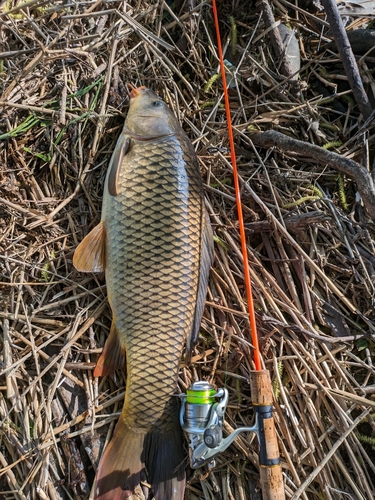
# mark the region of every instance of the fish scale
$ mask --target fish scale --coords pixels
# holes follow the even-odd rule
[[[182,148],[179,140],[175,136],[163,141],[149,142],[133,141],[130,152],[124,158],[119,175],[119,194],[105,201],[102,217],[106,224],[108,265],[106,274],[107,286],[112,289],[111,307],[116,313],[116,326],[127,353],[127,389],[123,416],[128,426],[138,428],[141,423],[146,427],[158,422],[166,410],[166,403],[176,394],[178,369],[183,345],[189,334],[194,313],[199,275],[200,231],[203,211],[201,192],[202,188],[199,175],[193,176],[198,182],[188,184],[186,175],[179,171],[189,165],[197,170],[197,165]],[[119,241],[126,241],[126,257],[124,257]],[[168,409],[175,419],[175,403],[171,403]],[[169,425],[168,418],[159,422],[158,426]],[[155,366],[155,358],[162,369],[158,372]]]
[[[102,456],[95,483],[95,500],[123,500],[145,481],[151,484],[155,500],[183,500],[185,486],[184,453],[178,415],[177,381],[183,348],[186,342],[188,358],[196,340],[204,305],[209,270],[213,256],[212,235],[204,206],[202,182],[194,149],[171,111],[151,90],[142,87],[132,91],[129,113],[111,160],[104,188],[101,223],[89,234],[76,250],[73,262],[79,271],[105,270],[108,298],[113,314],[111,331],[94,372],[95,376],[105,375],[123,366],[126,351],[126,389],[124,405],[112,439]]]

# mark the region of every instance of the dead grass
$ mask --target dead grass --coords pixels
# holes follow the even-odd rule
[[[0,364],[0,498],[41,499],[88,498],[102,446],[109,439],[123,401],[124,375],[96,381],[91,373],[109,331],[110,316],[103,277],[79,274],[72,266],[72,254],[79,241],[99,220],[105,170],[126,113],[127,99],[126,83],[150,86],[169,102],[188,132],[198,152],[216,244],[216,256],[200,338],[191,366],[182,366],[179,383],[182,391],[194,380],[204,378],[230,391],[226,430],[251,423],[253,415],[248,381],[252,363],[234,196],[220,80],[208,82],[218,70],[210,4],[192,2],[194,14],[161,0],[75,2],[3,1],[0,17],[1,58],[0,185],[0,278],[2,338]],[[357,197],[353,180],[297,154],[253,147],[250,132],[272,128],[299,139],[320,145],[330,143],[334,150],[367,166],[366,153],[375,151],[373,130],[357,132],[358,113],[351,99],[345,111],[335,111],[316,85],[323,82],[330,91],[339,81],[328,73],[340,73],[335,52],[316,52],[327,40],[327,27],[322,15],[290,10],[288,19],[300,35],[302,93],[295,95],[278,71],[261,18],[252,3],[234,1],[231,5],[219,3],[226,57],[236,68],[231,97],[257,318],[264,365],[271,371],[275,396],[275,414],[288,499],[370,499],[375,494],[374,369],[375,227]],[[196,471],[187,488],[186,499],[259,499],[257,443],[253,435],[243,435],[218,460],[214,472]],[[286,19],[288,1],[274,1],[276,19]],[[374,89],[373,75],[361,64],[362,72]],[[356,20],[356,28],[367,21]]]

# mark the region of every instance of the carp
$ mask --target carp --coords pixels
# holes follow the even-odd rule
[[[157,500],[183,500],[185,488],[185,457],[178,412],[177,381],[184,344],[188,360],[198,336],[205,302],[209,272],[213,259],[213,235],[204,203],[202,182],[197,158],[193,146],[172,111],[153,91],[144,86],[131,90],[128,115],[109,164],[104,188],[101,222],[84,238],[75,251],[73,263],[77,270],[85,272],[105,272],[108,298],[113,317],[110,333],[95,369],[94,376],[105,376],[117,369],[124,369],[126,360],[126,389],[124,405],[112,438],[101,459],[94,486],[96,500],[121,500],[130,497],[137,488],[143,489],[147,499],[149,492],[145,484],[151,485],[152,496]]]

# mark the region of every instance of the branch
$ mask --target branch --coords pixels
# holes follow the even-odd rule
[[[256,133],[251,135],[251,139],[256,145],[264,147],[277,147],[286,153],[292,152],[307,155],[313,160],[321,164],[326,164],[337,170],[353,178],[357,185],[358,191],[371,218],[375,221],[375,187],[374,182],[369,172],[359,164],[354,161],[332,152],[326,150],[318,146],[305,142],[297,140],[276,131],[268,131],[261,133]]]
[[[292,78],[295,72],[289,59],[285,55],[285,47],[283,43],[281,34],[278,27],[274,27],[269,33],[271,41],[272,46],[277,59],[281,60],[281,71],[283,75],[287,77]],[[267,0],[258,0],[260,1],[256,4],[261,7],[266,28],[270,28],[276,24],[275,19],[273,15],[272,10]]]
[[[367,95],[364,89],[355,58],[338,10],[336,0],[322,0],[322,3],[326,12],[327,16],[342,63],[355,99],[362,114],[365,120],[372,114],[372,108]]]

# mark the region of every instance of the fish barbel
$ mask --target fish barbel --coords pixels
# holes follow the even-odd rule
[[[113,316],[111,330],[94,372],[94,376],[103,376],[125,367],[125,352],[127,374],[124,406],[113,436],[103,455],[98,469],[94,487],[96,500],[121,500],[129,497],[143,481],[150,484],[155,500],[183,500],[185,487],[184,453],[178,415],[177,380],[183,348],[186,343],[188,359],[197,338],[205,302],[209,271],[213,258],[213,237],[204,204],[202,183],[197,158],[192,145],[175,116],[163,101],[151,89],[140,87],[131,91],[129,112],[110,162],[104,188],[101,222],[88,234],[75,251],[73,262],[77,270],[89,272],[105,271],[108,297]]]

